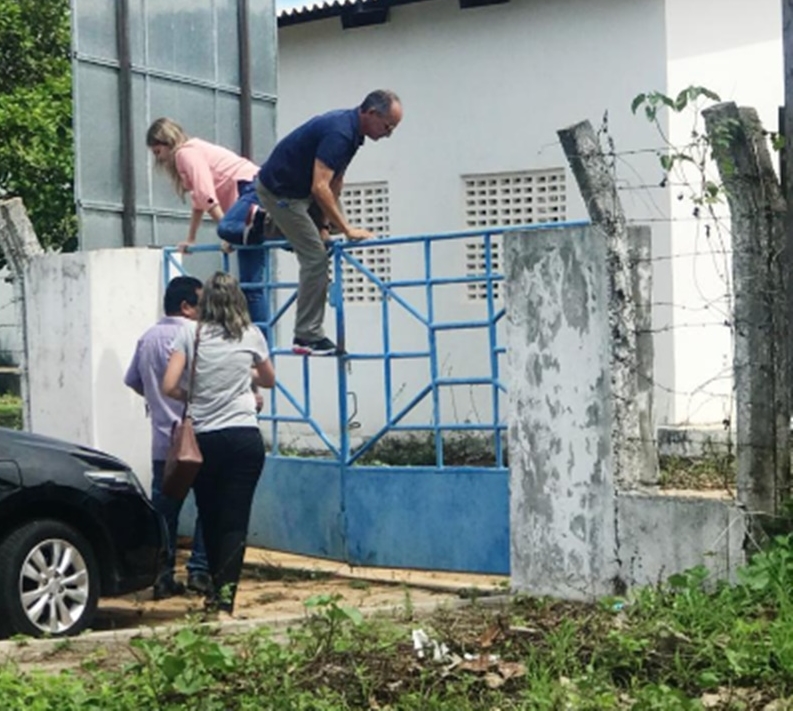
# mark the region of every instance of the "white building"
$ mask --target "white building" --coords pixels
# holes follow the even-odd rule
[[[641,92],[658,91],[673,95],[689,85],[701,85],[719,93],[722,99],[756,107],[766,127],[776,131],[777,106],[782,102],[781,10],[778,0],[499,0],[368,0],[308,6],[281,0],[279,15],[278,135],[282,136],[310,116],[331,108],[355,106],[371,88],[392,88],[402,97],[405,118],[391,139],[361,148],[345,179],[356,191],[374,192],[387,207],[372,224],[393,235],[445,232],[490,224],[586,219],[586,212],[556,136],[556,130],[587,118],[597,127],[604,116],[617,153],[616,166],[623,203],[631,221],[649,223],[653,229],[656,423],[716,425],[731,416],[731,346],[728,317],[729,238],[693,219],[685,186],[658,187],[663,176],[656,151],[665,147],[660,134],[642,115],[632,115],[631,100]],[[673,145],[688,142],[693,114],[671,117],[662,112],[659,125]],[[482,308],[463,287],[446,306],[462,319]],[[464,369],[465,349],[458,344],[447,354],[451,373]],[[376,305],[362,303],[351,323],[369,324]],[[463,270],[475,269],[476,255],[459,253],[451,259]],[[389,256],[391,271],[408,270],[408,260],[394,249]],[[483,205],[482,181],[498,192],[499,206]],[[525,191],[520,201],[505,193],[518,177]],[[359,376],[358,388],[367,390],[365,376]]]

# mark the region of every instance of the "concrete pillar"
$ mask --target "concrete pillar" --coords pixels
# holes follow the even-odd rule
[[[755,110],[727,102],[708,107],[702,113],[713,148],[713,155],[723,181],[731,217],[734,352],[733,363],[735,402],[736,480],[739,499],[751,513],[762,515],[755,520],[754,535],[758,542],[763,539],[762,522],[766,517],[782,514],[782,504],[790,495],[790,399],[788,342],[790,335],[787,298],[788,260],[786,253],[787,237],[785,233],[786,206],[768,149],[766,135]]]
[[[605,237],[592,226],[505,235],[507,332],[510,417],[509,446],[511,514],[511,565],[513,585],[517,590],[572,599],[590,599],[614,592],[618,572],[611,432],[612,416],[608,275]]]
[[[638,420],[639,443],[622,443],[634,448],[636,471],[629,473],[627,479],[635,485],[658,485],[659,479],[658,454],[656,444],[656,432],[653,415],[654,373],[654,339],[652,315],[653,271],[651,229],[645,225],[634,225],[627,228],[629,247],[630,270],[632,277],[632,299],[635,305],[636,353],[636,413]],[[628,433],[615,432],[616,436],[628,437]]]
[[[28,342],[29,392],[32,431],[105,450],[130,464],[148,488],[151,476],[150,423],[146,416],[143,399],[124,385],[123,378],[140,335],[160,317],[162,298],[162,255],[159,250],[141,249],[100,250],[67,254],[46,254],[32,259],[25,268],[26,330]]]

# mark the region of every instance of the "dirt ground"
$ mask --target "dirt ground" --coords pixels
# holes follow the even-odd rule
[[[260,625],[279,631],[309,614],[303,602],[316,595],[341,595],[339,604],[355,607],[366,614],[381,613],[399,614],[404,611],[430,611],[445,605],[460,604],[466,598],[502,595],[507,591],[509,577],[377,568],[354,568],[342,563],[253,548],[248,548],[235,609],[236,620],[222,624],[221,633],[235,634]],[[0,663],[11,662],[21,671],[39,670],[54,673],[79,666],[90,659],[95,665],[114,664],[131,660],[129,639],[148,634],[172,634],[174,628],[194,614],[196,620],[202,619],[203,599],[198,596],[176,597],[160,601],[152,601],[152,590],[148,589],[128,596],[102,599],[91,631],[67,640],[0,640]],[[184,580],[187,550],[179,550],[177,565],[177,578]]]
[[[242,620],[267,620],[299,617],[305,613],[304,602],[313,596],[326,594],[342,596],[340,603],[365,610],[376,608],[390,609],[437,604],[467,596],[505,593],[509,577],[377,568],[355,568],[342,563],[254,548],[249,548],[246,554],[245,565],[235,607],[235,615]],[[173,624],[190,614],[202,612],[203,598],[187,595],[154,602],[150,589],[126,597],[101,599],[93,630],[115,630]],[[177,564],[177,578],[184,580],[187,552],[180,549]]]

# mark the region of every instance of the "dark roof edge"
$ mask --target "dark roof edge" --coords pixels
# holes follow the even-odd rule
[[[307,9],[293,9],[279,13],[277,21],[279,27],[305,23],[332,17],[339,17],[346,12],[367,11],[386,10],[391,7],[429,1],[427,0],[368,0],[353,2],[342,0],[337,0],[331,4]]]

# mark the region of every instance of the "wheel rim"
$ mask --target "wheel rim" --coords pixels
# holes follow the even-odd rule
[[[62,539],[47,539],[37,544],[30,552],[23,563],[19,580],[19,591],[22,608],[29,621],[41,631],[54,634],[66,632],[78,622],[85,611],[89,597],[90,582],[86,563],[79,550],[69,541]]]

